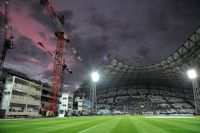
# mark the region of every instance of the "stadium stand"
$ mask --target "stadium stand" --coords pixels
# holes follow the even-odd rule
[[[196,91],[194,94],[191,81],[187,77],[186,73],[189,68],[194,67],[199,71],[200,65],[200,27],[198,27],[192,34],[183,44],[180,48],[179,48],[172,54],[168,57],[161,61],[155,64],[148,66],[138,66],[125,64],[117,59],[108,54],[108,60],[104,62],[98,70],[101,76],[101,81],[96,83],[97,89],[98,109],[105,109],[109,110],[115,114],[125,113],[134,114],[181,114],[194,113],[195,106],[194,101],[194,95],[198,97]],[[86,97],[90,99],[91,80],[88,78],[75,93],[75,95],[80,96]],[[199,107],[195,110],[200,112]],[[199,83],[199,79],[197,79],[197,83]]]

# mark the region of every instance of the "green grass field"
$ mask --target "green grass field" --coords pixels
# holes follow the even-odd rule
[[[99,116],[95,117],[89,117],[55,118],[37,119],[15,120],[0,120],[0,133],[200,133],[200,117],[186,118],[150,118],[142,116]]]

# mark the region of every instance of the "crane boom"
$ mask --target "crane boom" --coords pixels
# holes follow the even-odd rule
[[[52,19],[58,30],[58,31],[63,32],[64,32],[64,17],[62,16],[58,16],[54,10],[52,5],[51,4],[48,0],[41,0],[40,2],[45,8]]]
[[[40,2],[45,8],[52,19],[58,30],[58,31],[63,32],[64,32],[64,39],[69,46],[73,52],[73,53],[80,62],[82,60],[79,54],[75,48],[73,43],[71,39],[69,39],[69,35],[65,32],[64,31],[64,16],[62,15],[57,15],[53,8],[53,7],[49,1],[47,0],[41,0]]]
[[[44,45],[42,42],[38,42],[39,45],[45,50],[46,50],[47,53],[52,57],[54,57],[53,53],[48,50]]]

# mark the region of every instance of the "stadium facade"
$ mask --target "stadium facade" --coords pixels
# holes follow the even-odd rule
[[[191,68],[197,70],[199,76],[200,74],[200,27],[198,27],[192,34],[184,43],[181,47],[168,57],[161,61],[155,64],[148,66],[134,66],[128,65],[110,56],[108,61],[104,63],[98,71],[101,76],[101,80],[97,84],[97,97],[98,109],[110,110],[112,113],[117,111],[136,114],[146,113],[159,114],[157,113],[168,114],[184,114],[197,112],[198,114],[200,111],[200,91],[198,86],[199,82],[199,78],[195,79],[196,87],[192,84],[191,80],[187,76],[187,70]],[[88,78],[75,93],[75,95],[85,97],[91,99],[90,95],[90,91],[92,86],[91,80]]]

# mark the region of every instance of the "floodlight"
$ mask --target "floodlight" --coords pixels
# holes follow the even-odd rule
[[[93,72],[91,75],[92,80],[93,82],[97,82],[99,79],[99,74],[97,72]]]
[[[191,69],[187,71],[187,74],[190,79],[196,79],[197,77],[197,71],[196,73],[195,69]]]

